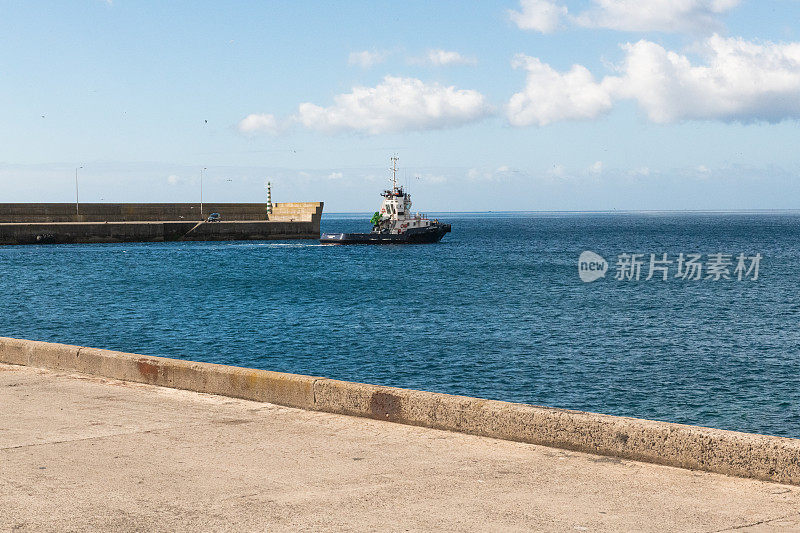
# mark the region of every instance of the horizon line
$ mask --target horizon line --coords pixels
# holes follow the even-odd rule
[[[800,208],[765,208],[761,209],[646,209],[642,210],[632,209],[581,210],[496,210],[474,211],[430,211],[427,213],[466,214],[580,214],[659,214],[663,213],[712,214],[734,214],[787,213],[800,214]],[[352,214],[357,215],[369,214],[373,211],[333,211],[323,212],[323,216],[327,214],[346,215]]]

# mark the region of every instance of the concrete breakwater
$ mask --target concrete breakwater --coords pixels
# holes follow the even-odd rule
[[[201,213],[200,204],[81,204],[79,208],[72,204],[0,204],[0,244],[98,243],[103,242],[156,242],[186,240],[240,240],[319,239],[323,202],[274,203],[272,213],[268,215],[265,204],[204,204]],[[200,223],[211,213],[220,213],[222,222]]]
[[[105,350],[0,337],[0,362],[73,372],[258,401],[299,408],[389,421],[659,464],[791,484],[800,485],[800,440],[629,418],[348,382],[330,379],[123,353]]]

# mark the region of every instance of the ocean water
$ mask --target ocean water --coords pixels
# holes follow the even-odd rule
[[[313,241],[74,245],[0,248],[0,335],[81,345],[527,403],[800,438],[800,213],[716,214],[487,214],[438,214],[454,228],[437,246],[322,246]],[[687,281],[674,276],[678,266],[672,263],[667,282],[658,275],[646,282],[651,252],[675,261],[680,253],[732,254],[731,279]],[[589,284],[580,281],[577,256],[587,249],[602,255],[610,264],[606,277]],[[368,215],[325,215],[322,231],[366,231]],[[645,253],[639,280],[615,280],[615,264],[622,253]],[[736,256],[761,254],[758,279],[735,279]]]

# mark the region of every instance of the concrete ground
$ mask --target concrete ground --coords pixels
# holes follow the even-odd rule
[[[530,445],[272,405],[125,382],[0,364],[0,530],[24,531],[101,529],[106,530],[509,530],[590,531],[800,531],[800,488],[595,456]]]

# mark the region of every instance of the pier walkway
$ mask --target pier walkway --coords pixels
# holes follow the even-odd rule
[[[84,530],[89,528],[112,531],[155,530],[394,530],[711,531],[800,531],[800,487],[699,472],[373,420],[288,408],[262,403],[77,374],[0,364],[0,531]]]

